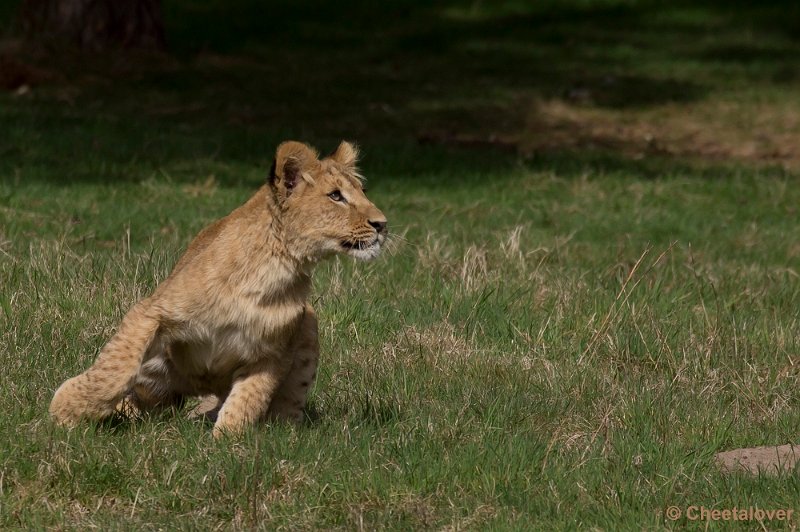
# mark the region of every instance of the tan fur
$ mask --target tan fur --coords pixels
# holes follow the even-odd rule
[[[213,435],[238,431],[264,417],[300,421],[310,385],[315,377],[319,353],[316,316],[308,301],[313,267],[319,260],[338,252],[364,259],[376,257],[385,239],[385,216],[365,197],[355,165],[357,150],[344,141],[331,156],[320,160],[313,148],[298,142],[285,142],[278,147],[270,181],[240,208],[204,229],[192,242],[169,276],[149,297],[136,304],[123,319],[117,331],[87,371],[66,381],[56,392],[49,409],[58,424],[74,426],[84,419],[99,420],[120,409],[126,413],[178,404],[187,396],[206,395],[205,410],[219,406]]]

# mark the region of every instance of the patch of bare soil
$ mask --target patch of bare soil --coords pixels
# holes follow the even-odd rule
[[[761,474],[775,475],[781,472],[794,470],[800,457],[800,447],[792,444],[738,449],[715,454],[715,462],[723,472],[744,472],[756,475]]]
[[[800,169],[800,109],[795,102],[769,103],[706,101],[695,103],[677,102],[646,109],[613,109],[596,107],[562,100],[537,101],[522,107],[520,112],[527,113],[524,124],[518,131],[492,131],[476,134],[459,132],[425,131],[418,136],[420,142],[473,146],[487,146],[516,151],[525,157],[538,152],[592,150],[611,151],[632,159],[641,159],[648,156],[659,156],[717,162],[724,161],[782,165],[788,169]]]

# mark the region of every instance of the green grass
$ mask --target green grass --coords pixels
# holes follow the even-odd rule
[[[203,529],[655,529],[705,525],[663,517],[666,506],[800,508],[799,477],[723,475],[713,466],[713,453],[731,448],[797,442],[800,329],[798,131],[797,8],[792,2],[761,7],[724,3],[611,1],[454,3],[432,8],[401,2],[332,7],[260,2],[166,2],[171,56],[109,55],[85,60],[68,53],[56,62],[21,55],[57,76],[24,95],[0,94],[0,408],[0,528]],[[276,143],[287,138],[303,139],[327,151],[342,137],[360,142],[371,195],[401,239],[376,263],[327,262],[316,272],[314,298],[321,320],[322,363],[304,426],[258,426],[237,441],[213,442],[209,427],[168,413],[135,423],[111,423],[65,432],[52,426],[45,411],[56,386],[89,365],[127,309],[165,277],[192,235],[245,200],[264,180]],[[621,136],[605,127],[573,143],[587,128],[605,124],[653,124],[665,149],[641,148],[636,127]],[[681,128],[693,120],[707,124],[718,144],[704,144]],[[546,110],[544,127],[529,115],[538,107]],[[751,529],[753,524],[719,523],[717,527]]]

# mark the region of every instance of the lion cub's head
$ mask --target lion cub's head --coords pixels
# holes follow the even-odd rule
[[[343,141],[333,154],[320,160],[316,151],[307,145],[296,141],[290,141],[279,144],[270,177],[270,183],[281,211],[284,230],[290,240],[289,245],[292,253],[304,259],[316,260],[335,253],[344,253],[363,260],[373,259],[378,255],[385,240],[387,223],[386,216],[365,196],[361,177],[355,165],[358,157],[357,149],[349,143]]]

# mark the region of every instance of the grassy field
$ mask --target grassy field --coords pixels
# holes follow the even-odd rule
[[[620,530],[704,527],[706,523],[665,518],[666,507],[800,509],[800,480],[796,474],[755,477],[720,474],[712,454],[729,448],[798,442],[800,361],[800,65],[800,9],[794,3],[656,2],[573,0],[569,2],[357,3],[350,7],[292,2],[165,2],[170,54],[117,53],[86,59],[65,51],[56,61],[20,45],[9,30],[0,54],[33,69],[28,88],[0,93],[0,421],[0,529],[261,529]],[[304,426],[259,426],[236,441],[212,441],[210,427],[173,414],[65,431],[52,427],[45,410],[56,386],[89,365],[127,309],[165,277],[192,235],[242,202],[263,182],[276,144],[289,137],[331,150],[342,137],[359,141],[371,197],[386,214],[396,238],[391,251],[372,264],[335,260],[318,268],[314,301],[321,318],[322,363]],[[710,523],[712,528],[755,529],[755,523]],[[794,522],[766,522],[765,529],[797,528]]]

